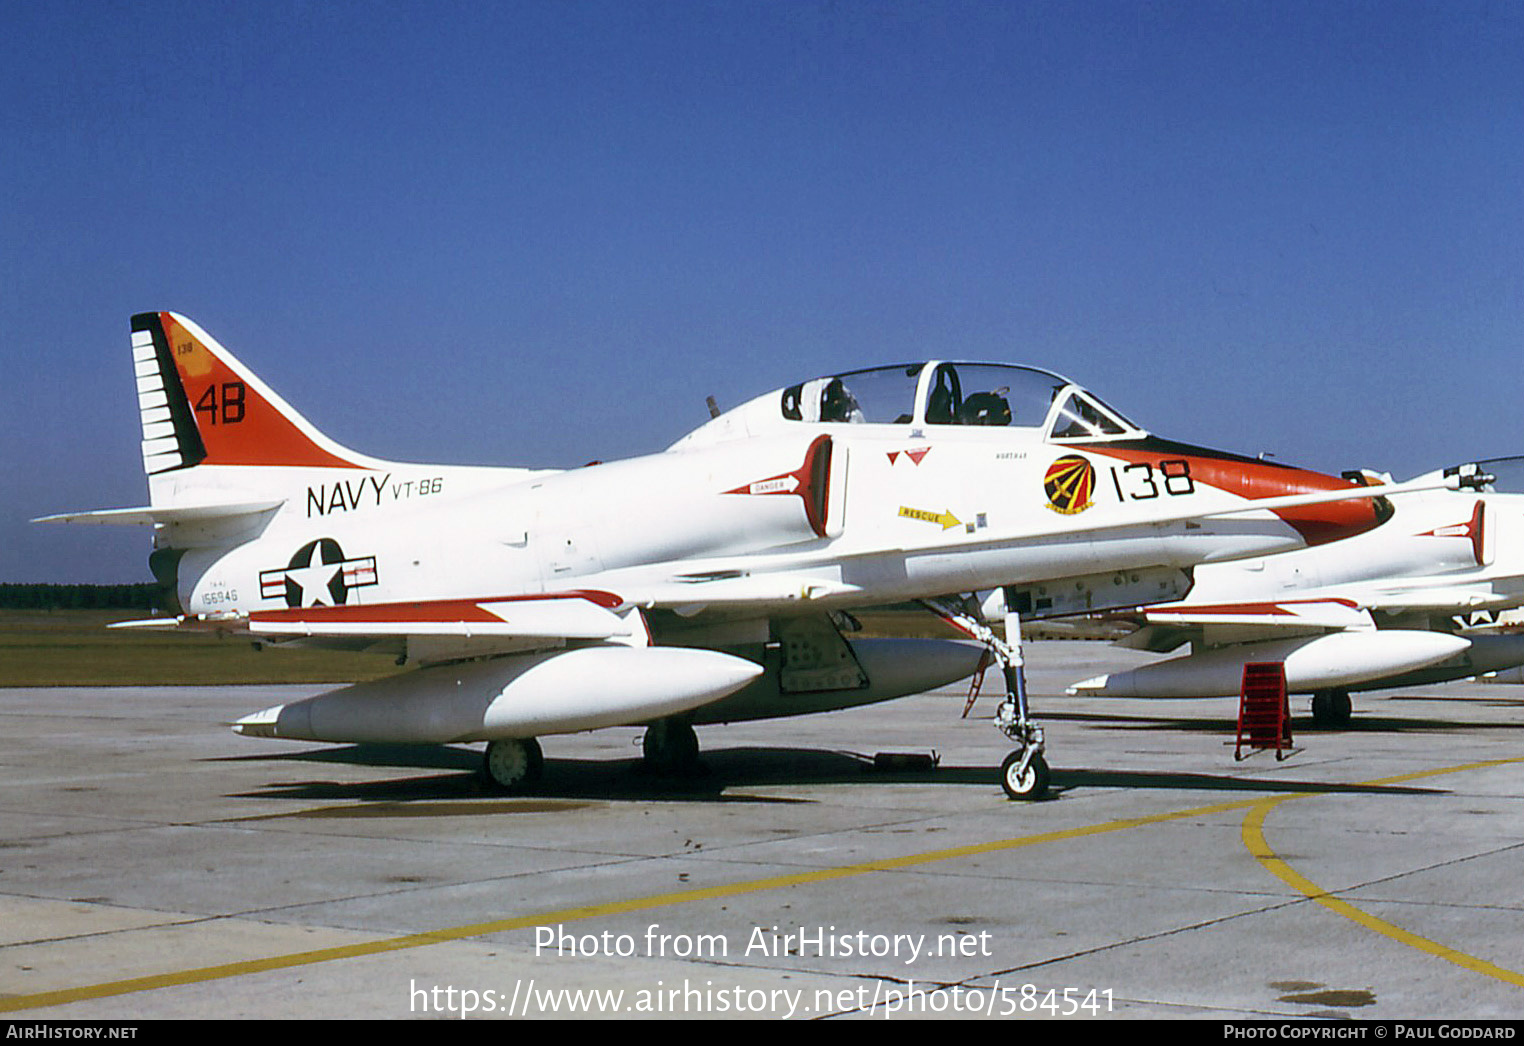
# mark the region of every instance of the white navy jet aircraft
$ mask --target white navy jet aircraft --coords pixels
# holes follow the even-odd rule
[[[1188,600],[1141,608],[1123,615],[1138,627],[1119,645],[1164,653],[1192,644],[1187,655],[1079,682],[1068,689],[1071,694],[1144,698],[1225,696],[1238,694],[1246,662],[1284,662],[1288,692],[1311,694],[1314,721],[1347,724],[1351,713],[1350,693],[1460,679],[1524,664],[1524,635],[1487,633],[1466,626],[1524,605],[1524,459],[1510,457],[1458,466],[1413,482],[1455,477],[1461,489],[1412,491],[1389,498],[1395,515],[1382,527],[1338,544],[1200,567]]]
[[[713,418],[663,452],[569,470],[444,466],[376,460],[326,438],[193,321],[166,311],[134,316],[132,338],[149,505],[50,517],[49,521],[152,524],[151,571],[175,597],[173,627],[220,630],[270,645],[321,644],[392,650],[409,670],[245,716],[234,728],[246,735],[333,742],[486,742],[485,772],[505,789],[529,786],[542,768],[537,737],[616,725],[646,725],[645,754],[656,763],[681,764],[696,757],[695,725],[838,709],[913,693],[970,675],[985,649],[958,641],[846,640],[837,626],[850,609],[919,600],[964,625],[1000,662],[1012,692],[996,722],[1016,743],[1002,780],[1012,796],[1039,797],[1048,783],[1041,728],[1030,719],[1021,674],[1019,613],[1139,605],[1184,596],[1195,565],[1321,544],[1376,528],[1389,513],[1384,488],[1154,438],[1082,388],[1050,372],[1020,366],[930,361],[830,375],[770,392]],[[1007,642],[969,610],[974,591],[1000,586],[1008,595]]]

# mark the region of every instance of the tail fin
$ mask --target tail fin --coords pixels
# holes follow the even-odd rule
[[[170,312],[149,312],[132,317],[132,344],[143,433],[143,465],[149,476],[205,465],[367,468],[377,463],[328,439],[192,321]]]

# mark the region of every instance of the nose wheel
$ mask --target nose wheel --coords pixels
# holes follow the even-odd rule
[[[1048,792],[1050,773],[1047,763],[1040,752],[1019,749],[1010,753],[1003,762],[1001,770],[1001,781],[1003,789],[1009,798],[1019,800],[1034,800],[1043,798]]]
[[[1025,702],[1024,680],[1019,665],[1006,670],[1011,696],[1001,704],[996,716],[996,725],[1018,745],[1002,762],[1001,779],[1002,787],[1010,799],[1035,801],[1047,798],[1050,774],[1044,755],[1045,742],[1042,728],[1028,717]]]

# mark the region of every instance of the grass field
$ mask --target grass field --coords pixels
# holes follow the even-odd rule
[[[140,616],[128,611],[72,610],[0,610],[0,686],[198,685],[274,683],[342,683],[375,678],[399,671],[391,655],[298,649],[258,650],[248,640],[197,633],[109,629],[107,624]],[[962,638],[931,614],[913,610],[890,609],[859,614],[863,637]]]
[[[188,685],[256,683],[345,682],[373,678],[397,671],[393,658],[386,655],[305,650],[257,651],[249,641],[202,634],[107,629],[108,623],[138,616],[129,612],[0,610],[0,686]]]

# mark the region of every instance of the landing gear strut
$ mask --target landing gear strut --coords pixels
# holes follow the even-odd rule
[[[540,777],[543,767],[543,756],[537,740],[533,738],[501,740],[490,742],[484,754],[483,771],[490,784],[503,791],[512,792],[521,791],[535,783]]]
[[[1014,601],[1012,593],[1006,592],[1005,639],[1000,638],[977,613],[949,600],[924,600],[923,605],[987,646],[1002,669],[1009,695],[997,711],[995,723],[1017,746],[1002,763],[1001,784],[1010,799],[1039,800],[1048,795],[1050,772],[1044,756],[1045,740],[1042,728],[1030,718],[1021,647],[1019,613],[1011,608]]]
[[[1003,761],[1001,784],[1010,799],[1039,800],[1047,797],[1050,773],[1044,757],[1045,741],[1042,728],[1030,718],[1024,675],[1024,664],[1020,652],[1019,623],[1014,612],[1007,615],[1007,636],[1015,638],[1014,644],[1007,638],[1015,662],[1002,665],[1010,696],[997,709],[996,724],[1018,747]]]

